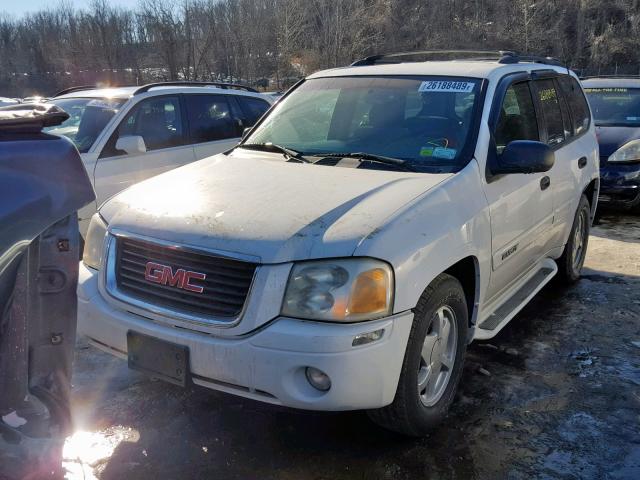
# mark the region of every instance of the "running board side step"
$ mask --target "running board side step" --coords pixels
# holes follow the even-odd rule
[[[558,271],[557,263],[551,259],[546,259],[541,262],[537,271],[526,280],[514,294],[483,321],[476,330],[475,339],[488,339],[494,337],[533,297],[555,276]]]

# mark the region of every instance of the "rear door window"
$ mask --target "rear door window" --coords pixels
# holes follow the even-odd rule
[[[563,123],[564,129],[564,136],[566,140],[574,136],[574,131],[572,119],[569,106],[567,100],[567,96],[559,86],[556,80],[556,89],[561,109]]]
[[[559,96],[554,83],[553,79],[535,80],[537,94],[542,110],[544,116],[547,134],[547,143],[552,146],[558,145],[564,142],[565,138],[565,134],[562,114],[560,104]]]
[[[589,128],[590,124],[591,115],[589,107],[583,92],[578,82],[575,78],[563,74],[558,80],[561,89],[564,94],[570,109],[572,118],[574,135],[579,135],[585,132]]]
[[[240,137],[241,133],[241,125],[232,113],[230,103],[227,95],[192,95],[185,95],[186,104],[191,134],[192,143],[201,143]]]
[[[244,127],[247,128],[253,126],[270,107],[269,103],[263,100],[256,98],[244,96],[235,96],[240,105],[244,116]]]

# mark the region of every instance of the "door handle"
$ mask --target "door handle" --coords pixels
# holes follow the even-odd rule
[[[587,157],[581,157],[578,161],[578,166],[580,169],[584,168],[587,164]]]
[[[551,182],[551,181],[549,176],[544,176],[540,181],[540,186],[541,190],[545,190],[550,186]]]

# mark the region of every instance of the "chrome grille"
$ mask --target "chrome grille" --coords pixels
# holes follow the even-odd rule
[[[117,237],[115,274],[118,290],[131,297],[181,313],[189,313],[204,316],[234,318],[241,313],[253,279],[257,264],[189,250],[184,250],[126,237]],[[203,287],[202,294],[178,288],[174,286],[158,284],[145,279],[145,271],[148,261],[171,267],[174,271],[181,269],[206,274],[205,280],[197,280],[197,285]]]

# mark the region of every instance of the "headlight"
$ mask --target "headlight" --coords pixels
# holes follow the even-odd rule
[[[328,321],[353,322],[378,318],[391,314],[393,300],[394,282],[392,268],[382,261],[366,258],[353,258],[349,259],[298,262],[292,269],[286,289],[281,315],[299,318]]]
[[[99,214],[98,212],[92,216],[87,232],[85,242],[83,257],[84,264],[95,269],[100,269],[103,246],[105,236],[107,232],[107,225]]]
[[[627,143],[621,147],[616,151],[608,158],[608,162],[633,162],[640,161],[640,140],[634,140]]]

